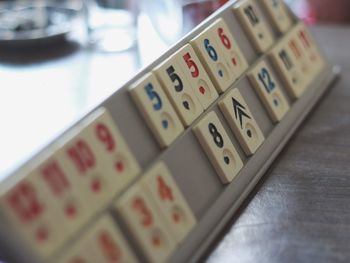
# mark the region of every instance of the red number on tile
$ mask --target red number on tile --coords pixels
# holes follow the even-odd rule
[[[152,215],[150,211],[144,202],[145,201],[140,198],[136,198],[133,202],[133,208],[140,214],[141,218],[141,224],[146,227],[148,227],[152,225],[153,223],[153,219]]]
[[[78,140],[75,144],[68,149],[68,154],[71,159],[74,163],[77,169],[82,173],[84,173],[95,166],[95,158],[93,153],[91,149],[87,143],[86,142],[82,140]]]
[[[120,262],[121,258],[121,253],[118,246],[109,234],[108,232],[104,231],[99,235],[99,244],[101,248],[103,251],[105,258],[111,263],[115,263]]]
[[[49,186],[51,190],[55,195],[60,196],[66,189],[70,188],[70,184],[68,180],[58,163],[54,161],[53,161],[49,163],[41,170],[41,172],[45,181]]]
[[[231,43],[228,37],[224,34],[224,30],[222,28],[218,28],[218,34],[220,38],[222,43],[227,49],[231,49]]]
[[[98,138],[101,142],[105,144],[105,146],[106,150],[110,152],[115,150],[116,143],[110,131],[106,125],[102,123],[98,123],[96,127],[96,134]]]
[[[158,192],[160,197],[163,201],[170,200],[168,201],[173,201],[173,196],[171,188],[167,185],[161,176],[158,176],[157,178],[158,188]]]
[[[189,69],[193,68],[192,69],[194,70],[191,70],[191,74],[193,78],[197,78],[199,75],[199,71],[198,67],[194,61],[192,59],[190,54],[188,53],[186,53],[183,57]]]

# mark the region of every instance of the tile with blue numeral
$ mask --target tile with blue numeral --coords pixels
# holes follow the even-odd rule
[[[244,1],[240,1],[237,6],[234,7],[234,11],[237,15],[242,25],[245,29],[257,52],[262,53],[266,51],[270,47],[271,47],[274,41],[272,34],[267,26],[266,22],[263,18],[257,7],[255,2],[251,0],[246,0]]]
[[[281,33],[286,33],[290,28],[292,25],[293,21],[288,12],[285,4],[283,0],[262,0],[261,2],[269,15],[271,20],[272,21],[275,28]]]
[[[194,92],[199,100],[203,108],[206,109],[218,98],[218,94],[209,76],[191,45],[187,44],[174,54],[175,55],[182,70],[187,79],[191,85]]]
[[[153,70],[158,79],[162,85],[162,87],[170,100],[185,127],[189,126],[204,110],[193,90],[190,84],[184,74],[176,58],[176,55],[173,55],[160,65]]]
[[[209,27],[201,33],[196,37],[189,42],[193,47],[202,61],[205,67],[211,78],[216,85],[216,87],[219,93],[223,93],[234,83],[235,77],[230,67],[230,63],[226,59],[224,54],[221,50],[217,43],[216,38],[212,31]]]
[[[148,191],[150,192],[151,196],[161,212],[164,216],[169,227],[176,239],[178,243],[181,243],[195,225],[196,224],[196,220],[192,212],[182,194],[166,165],[162,162],[159,162],[150,169],[141,179]]]
[[[241,169],[243,167],[243,163],[238,153],[215,112],[209,112],[193,129],[195,134],[208,157],[222,182],[222,183],[226,184],[232,182],[235,177]]]
[[[233,37],[227,25],[224,20],[220,18],[210,25],[210,29],[216,38],[217,44],[225,55],[228,60],[233,71],[232,72],[235,76],[237,80],[247,68],[248,64],[241,50],[236,41]]]
[[[183,132],[184,128],[180,120],[166,95],[155,76],[151,73],[147,73],[145,76],[131,86],[129,91],[139,111],[147,123],[161,147],[167,147]]]
[[[265,61],[260,61],[248,74],[249,79],[263,103],[273,121],[277,122],[281,120],[289,110],[289,105],[287,100],[281,89],[280,84],[275,74],[270,67]]]
[[[240,144],[247,155],[251,155],[255,153],[265,139],[263,134],[253,116],[248,106],[237,88],[230,91],[219,103],[220,110],[222,111],[230,127],[236,136]]]

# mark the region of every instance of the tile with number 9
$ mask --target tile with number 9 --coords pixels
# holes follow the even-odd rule
[[[238,153],[215,112],[210,112],[193,128],[194,132],[199,142],[203,148],[222,182],[222,183],[226,184],[232,182],[235,177],[241,169],[243,167],[243,163]]]
[[[170,228],[178,243],[184,240],[196,223],[196,220],[193,214],[176,183],[172,177],[169,170],[163,162],[159,162],[153,167],[142,177],[142,184],[143,182],[149,191],[154,201],[166,219],[166,221]]]
[[[148,125],[161,147],[167,147],[183,132],[184,128],[180,120],[163,90],[155,76],[151,73],[147,73],[147,74],[131,86],[130,91],[131,96],[143,117],[144,117]]]

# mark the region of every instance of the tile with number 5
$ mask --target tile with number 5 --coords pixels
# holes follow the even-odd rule
[[[209,112],[194,128],[194,132],[200,143],[207,155],[223,184],[231,183],[235,177],[241,169],[243,167],[243,163],[238,153],[215,112]]]

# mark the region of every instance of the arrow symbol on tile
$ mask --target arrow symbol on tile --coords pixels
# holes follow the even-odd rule
[[[232,98],[233,107],[234,107],[235,118],[240,120],[239,121],[241,126],[241,129],[243,129],[243,117],[245,117],[249,119],[251,119],[251,117],[245,112],[246,108],[236,100],[237,99]]]

